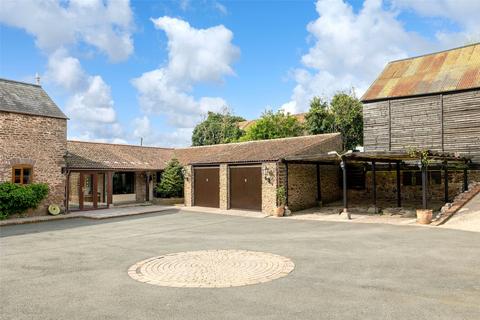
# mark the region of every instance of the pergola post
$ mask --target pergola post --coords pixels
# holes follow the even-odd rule
[[[321,190],[320,165],[318,162],[316,165],[316,174],[317,192],[317,201],[320,205],[322,201]]]
[[[467,163],[465,163],[465,166],[463,172],[463,190],[464,192],[468,190],[468,170]]]
[[[448,177],[448,163],[446,160],[444,163],[444,202],[447,203],[449,202],[449,194]]]
[[[285,190],[285,206],[288,207],[288,203],[289,199],[288,194],[288,162],[285,162],[285,169],[286,167],[285,174],[285,185],[286,183]]]
[[[348,207],[347,188],[347,166],[346,159],[344,158],[341,159],[340,165],[342,170],[343,178],[343,213],[346,213],[349,220],[351,219],[350,214],[348,211]]]
[[[373,188],[373,201],[375,212],[376,214],[377,212],[377,192],[376,187],[377,189],[376,178],[376,162],[374,161],[372,161],[372,170]]]
[[[396,174],[397,198],[397,207],[401,207],[401,186],[400,167],[400,161],[397,161],[396,164]]]
[[[427,196],[427,169],[426,165],[421,162],[420,167],[421,167],[422,181],[422,205],[423,209],[427,209],[428,205]]]

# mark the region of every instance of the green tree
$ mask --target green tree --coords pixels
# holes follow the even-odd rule
[[[192,145],[195,146],[211,145],[215,144],[228,143],[238,140],[244,133],[238,126],[238,122],[246,120],[242,118],[232,115],[230,112],[226,111],[221,113],[208,112],[207,118],[196,126],[193,131],[192,138]]]
[[[335,132],[335,118],[329,107],[328,102],[325,101],[318,97],[314,97],[310,103],[310,108],[308,112],[305,117],[305,126],[308,133],[313,134],[317,134],[330,133]]]
[[[345,150],[352,149],[359,145],[363,145],[363,122],[362,103],[355,96],[353,92],[351,93],[340,92],[340,93],[335,94],[330,103],[330,108],[334,118],[334,127],[335,131],[341,132],[343,137],[343,145]]]
[[[177,159],[170,160],[162,174],[161,177],[160,183],[157,184],[156,189],[161,198],[181,197],[183,196],[184,180],[182,169],[183,168]]]
[[[260,118],[250,127],[246,131],[245,135],[240,138],[240,141],[260,140],[265,139],[271,139],[289,137],[293,137],[302,135],[304,131],[303,127],[295,117],[289,114],[285,114],[282,110],[275,112],[269,110],[264,112]]]

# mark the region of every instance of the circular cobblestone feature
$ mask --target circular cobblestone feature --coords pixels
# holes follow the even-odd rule
[[[294,268],[294,263],[288,258],[269,253],[240,250],[204,250],[197,251],[174,253],[147,259],[139,262],[130,267],[128,271],[129,276],[138,281],[161,286],[199,288],[197,287],[214,288],[231,287],[249,285],[271,281],[288,275]]]

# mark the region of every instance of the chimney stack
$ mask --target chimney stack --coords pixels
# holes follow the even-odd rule
[[[40,77],[38,73],[35,74],[35,79],[36,85],[39,85],[40,87]]]

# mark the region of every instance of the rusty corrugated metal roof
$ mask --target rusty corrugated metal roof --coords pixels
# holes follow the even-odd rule
[[[389,63],[363,96],[361,101],[366,101],[393,98],[461,90],[476,88],[480,88],[480,43],[476,43],[471,45],[412,58],[394,61]]]

